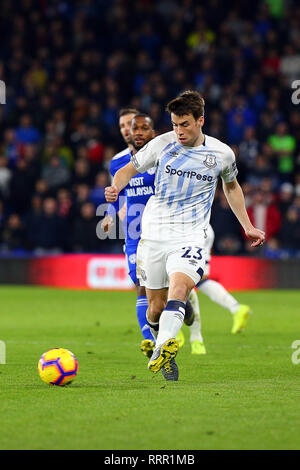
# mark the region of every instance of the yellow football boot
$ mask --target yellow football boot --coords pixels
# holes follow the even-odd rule
[[[175,338],[173,338],[168,340],[161,346],[154,350],[153,354],[148,364],[148,369],[155,373],[159,371],[166,364],[172,361],[176,356],[179,348],[178,343]]]
[[[245,330],[247,321],[250,316],[252,313],[250,307],[246,305],[240,305],[239,310],[234,314],[233,315],[233,324],[231,332],[234,334],[241,332]]]
[[[141,343],[141,344],[140,348],[142,353],[150,359],[153,353],[153,351],[155,347],[155,345],[153,341],[148,339],[144,339]]]
[[[191,353],[197,355],[205,355],[206,353],[206,349],[204,343],[199,340],[194,340],[191,344]]]

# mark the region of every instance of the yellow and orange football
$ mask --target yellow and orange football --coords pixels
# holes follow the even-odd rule
[[[38,372],[41,378],[45,383],[53,385],[63,386],[68,384],[72,382],[75,378],[78,372],[78,362],[74,354],[68,350],[61,348],[54,348],[44,353],[41,357],[38,363]]]

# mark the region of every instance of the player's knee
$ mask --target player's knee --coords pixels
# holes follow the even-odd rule
[[[170,293],[169,298],[172,299],[177,300],[186,301],[186,300],[191,289],[187,286],[183,284],[176,284],[172,287],[172,291]]]

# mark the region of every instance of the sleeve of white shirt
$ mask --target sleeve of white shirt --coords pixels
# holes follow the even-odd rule
[[[150,141],[141,148],[136,154],[131,156],[131,162],[135,168],[139,173],[143,173],[152,168],[156,166],[157,162],[157,154],[158,156],[156,137]]]
[[[228,183],[233,182],[236,177],[238,173],[237,167],[236,164],[235,155],[231,148],[227,146],[226,145],[227,149],[225,153],[224,151],[223,169],[220,175],[225,183]]]

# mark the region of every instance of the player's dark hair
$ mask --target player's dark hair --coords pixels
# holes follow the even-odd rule
[[[154,122],[153,120],[148,114],[139,112],[138,114],[135,114],[134,118],[142,117],[145,118],[149,119],[150,123],[151,123],[151,127],[154,128]]]
[[[178,116],[182,116],[186,114],[192,114],[195,119],[197,119],[201,116],[204,116],[204,112],[205,102],[201,95],[197,92],[188,90],[183,92],[177,97],[172,100],[167,104],[166,109],[167,112],[172,113]]]
[[[129,114],[133,114],[135,115],[140,113],[137,109],[133,108],[122,108],[119,112],[119,118],[121,118],[121,117]]]

